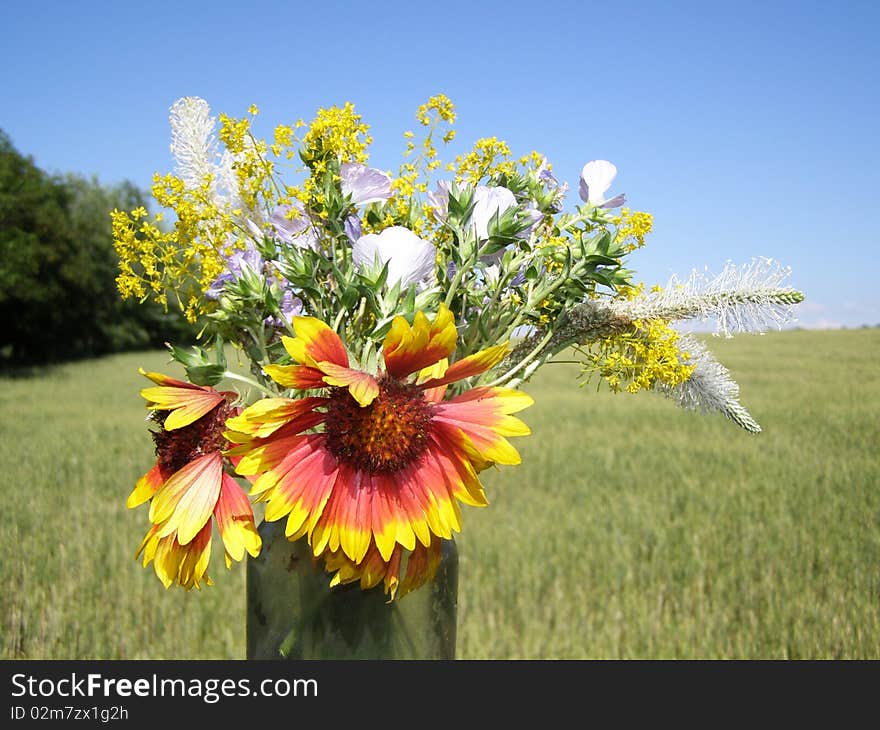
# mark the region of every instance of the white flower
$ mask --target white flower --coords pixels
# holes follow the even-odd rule
[[[474,227],[478,239],[485,240],[489,238],[488,228],[491,220],[495,215],[501,216],[508,209],[516,206],[516,200],[513,193],[509,189],[499,186],[477,186],[474,195],[474,207],[471,217],[471,222]]]
[[[582,200],[592,205],[607,208],[617,208],[625,202],[625,195],[616,196],[610,200],[605,200],[604,195],[611,185],[617,174],[617,167],[610,162],[605,160],[594,160],[585,164],[581,172],[579,188],[579,194]]]
[[[383,230],[378,234],[368,234],[360,237],[352,246],[352,255],[355,265],[359,268],[372,266],[377,260],[380,265],[388,264],[388,273],[387,286],[392,287],[399,281],[404,288],[414,283],[429,281],[433,276],[436,260],[436,250],[431,243],[420,238],[407,228],[400,226],[393,226]]]

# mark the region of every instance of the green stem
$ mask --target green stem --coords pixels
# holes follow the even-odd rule
[[[553,336],[553,331],[549,330],[539,342],[525,357],[499,377],[487,384],[488,387],[499,385],[509,380],[520,370],[525,367],[537,357]],[[549,357],[556,353],[551,353]]]
[[[232,380],[242,382],[252,387],[257,389],[270,397],[276,397],[277,394],[259,382],[246,376],[228,370],[224,372],[223,377]]]

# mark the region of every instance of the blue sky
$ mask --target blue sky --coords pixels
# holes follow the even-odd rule
[[[251,102],[261,107],[258,130],[268,134],[273,124],[311,118],[318,107],[352,101],[373,129],[372,165],[385,169],[398,168],[404,130],[414,127],[414,109],[434,93],[444,92],[456,103],[458,137],[446,159],[485,135],[503,137],[518,155],[537,149],[549,157],[558,179],[570,182],[574,196],[581,166],[592,158],[611,159],[620,171],[611,193],[625,192],[632,208],[655,214],[655,230],[646,248],[633,254],[629,264],[647,284],[667,282],[669,276],[767,255],[793,268],[790,283],[807,293],[798,315],[801,327],[880,325],[877,196],[880,160],[877,134],[880,2],[542,2],[349,3],[345,2],[27,2],[3,0],[4,61],[0,69],[0,124],[17,148],[50,172],[75,171],[111,184],[127,178],[146,189],[154,171],[170,171],[168,108],[180,96],[202,96],[216,111],[241,116]]]

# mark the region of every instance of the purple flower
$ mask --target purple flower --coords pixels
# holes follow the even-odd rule
[[[216,278],[205,292],[205,296],[211,299],[218,299],[222,293],[226,284],[241,278],[245,267],[257,274],[261,274],[265,262],[257,249],[251,241],[247,241],[245,250],[235,250],[230,256],[226,257],[226,270]]]
[[[344,163],[340,166],[341,188],[344,195],[350,195],[353,205],[365,205],[377,202],[383,202],[391,198],[391,178],[386,172],[357,163]]]
[[[478,239],[485,240],[489,238],[488,228],[490,222],[495,215],[501,216],[508,209],[516,206],[516,200],[513,193],[507,188],[500,186],[486,186],[478,185],[475,190],[474,197],[475,206],[470,217]]]
[[[559,184],[557,180],[550,171],[550,167],[546,157],[542,157],[541,163],[537,169],[537,176],[538,180],[549,187],[558,188]]]
[[[518,237],[523,238],[528,238],[534,231],[543,219],[543,213],[532,203],[522,211],[527,217],[531,219],[529,226],[518,234]]]
[[[303,304],[301,300],[294,295],[287,282],[283,278],[279,278],[278,284],[285,288],[279,308],[282,319],[276,316],[269,316],[264,319],[264,323],[271,326],[282,327],[291,323],[293,317],[303,314]]]
[[[437,181],[437,190],[427,192],[427,202],[433,208],[438,219],[444,222],[448,214],[449,194],[452,184],[450,181],[444,180]]]
[[[277,238],[286,243],[301,248],[308,248],[314,251],[318,249],[319,241],[318,233],[313,222],[303,206],[298,200],[289,206],[281,206],[275,209],[269,218],[269,222]]]
[[[360,219],[354,215],[349,215],[345,220],[343,224],[343,228],[346,235],[353,244],[355,242],[363,235],[362,230],[362,225]]]

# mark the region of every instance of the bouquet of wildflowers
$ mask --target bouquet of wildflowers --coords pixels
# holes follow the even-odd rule
[[[253,105],[244,118],[213,117],[205,100],[188,97],[174,103],[170,115],[175,173],[154,177],[153,195],[170,219],[141,210],[112,212],[120,294],[179,306],[189,320],[203,324],[199,346],[169,346],[171,357],[183,366],[187,380],[141,371],[153,384],[141,390],[152,420],[157,459],[128,497],[129,508],[148,503],[150,527],[137,553],[165,584],[192,588],[211,582],[207,573],[215,522],[228,565],[262,549],[251,502],[265,503],[264,520],[284,520],[286,537],[306,541],[333,584],[358,582],[364,590],[381,584],[390,598],[400,597],[431,579],[440,561],[440,545],[462,527],[461,505],[487,505],[479,473],[491,465],[516,465],[521,458],[509,439],[530,433],[518,414],[534,402],[521,388],[539,368],[564,352],[582,363],[583,378],[604,381],[613,391],[659,391],[685,407],[720,413],[751,433],[761,428],[738,400],[738,388],[726,369],[680,323],[712,319],[722,335],[785,324],[803,294],[783,284],[789,271],[768,258],[647,289],[626,266],[627,255],[644,245],[653,217],[627,207],[623,194],[609,196],[617,171],[611,162],[596,159],[583,165],[575,202],[546,159],[536,151],[519,158],[497,137],[478,139],[472,150],[443,165],[437,149],[454,138],[455,107],[441,94],[417,109],[418,135],[406,131],[403,162],[395,172],[368,166],[369,128],[351,104],[319,110],[312,121],[276,126],[271,143],[252,133]],[[231,345],[247,368],[231,370],[225,357]]]

